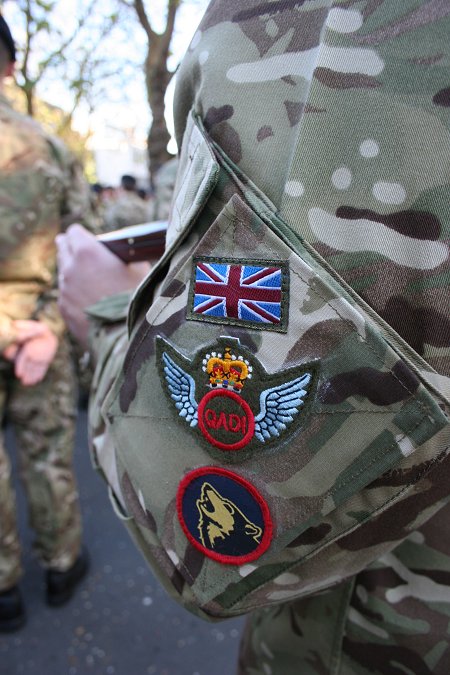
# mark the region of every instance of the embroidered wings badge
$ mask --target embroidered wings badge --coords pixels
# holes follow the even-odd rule
[[[305,373],[303,375],[285,383],[265,390],[260,394],[260,411],[255,420],[255,436],[263,443],[273,437],[279,436],[293,420],[298,413],[300,408],[304,403],[312,377],[312,373]]]
[[[214,346],[203,354],[199,353],[190,361],[160,336],[158,343],[166,393],[174,404],[179,416],[193,429],[197,428],[209,445],[223,451],[233,451],[267,445],[299,425],[307,402],[314,391],[318,365],[314,362],[278,373],[268,374],[258,360],[233,337],[221,337]],[[195,392],[202,392],[200,396]]]
[[[165,351],[162,355],[164,366],[164,372],[170,394],[181,417],[186,419],[192,428],[198,424],[198,405],[195,399],[195,380],[172,360]]]

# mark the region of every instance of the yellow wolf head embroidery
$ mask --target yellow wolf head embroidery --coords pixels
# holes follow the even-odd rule
[[[262,533],[262,529],[250,521],[233,502],[225,498],[213,487],[206,482],[202,485],[200,498],[195,502],[200,515],[198,527],[202,544],[205,548],[214,549],[216,539],[223,540],[227,538],[247,536],[251,537],[259,544]]]

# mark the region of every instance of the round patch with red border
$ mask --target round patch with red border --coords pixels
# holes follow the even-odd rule
[[[234,451],[245,447],[250,441],[254,434],[255,424],[253,412],[245,400],[235,392],[223,389],[209,391],[198,404],[198,423],[203,436],[213,445],[222,450]]]
[[[211,559],[228,564],[240,565],[257,559],[267,550],[272,539],[273,527],[269,509],[265,500],[258,490],[247,480],[231,471],[219,467],[210,466],[192,470],[181,480],[177,494],[177,510],[180,523],[185,534],[193,546]]]

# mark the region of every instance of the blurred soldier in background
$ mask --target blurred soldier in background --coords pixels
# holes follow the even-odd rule
[[[59,605],[69,600],[76,586],[88,569],[88,554],[81,546],[81,527],[78,497],[72,466],[75,423],[74,397],[76,386],[64,324],[56,304],[55,277],[56,255],[54,239],[57,233],[81,218],[85,224],[89,208],[89,192],[77,161],[59,141],[49,136],[32,120],[14,111],[2,93],[4,79],[14,73],[15,47],[7,24],[0,15],[0,308],[0,414],[15,426],[21,469],[28,499],[30,520],[36,534],[35,549],[39,560],[46,569],[46,598],[49,605]],[[16,630],[25,622],[25,610],[17,584],[22,574],[13,489],[10,482],[10,463],[0,439],[0,631]]]
[[[178,166],[178,158],[173,158],[164,164],[158,171],[155,178],[154,210],[153,211],[152,220],[167,220],[169,217],[172,198],[174,189]]]
[[[148,204],[137,194],[137,185],[135,177],[130,175],[123,175],[121,178],[121,185],[117,199],[112,204],[105,213],[105,227],[106,231],[115,230],[127,226],[150,221]]]
[[[90,185],[90,205],[93,217],[95,221],[96,230],[101,231],[103,228],[105,212],[105,203],[103,198],[104,188],[100,183],[95,183]]]

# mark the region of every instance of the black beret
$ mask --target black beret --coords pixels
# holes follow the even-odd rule
[[[6,47],[10,55],[11,62],[16,62],[16,51],[14,41],[11,34],[10,30],[6,22],[0,13],[0,39]]]

